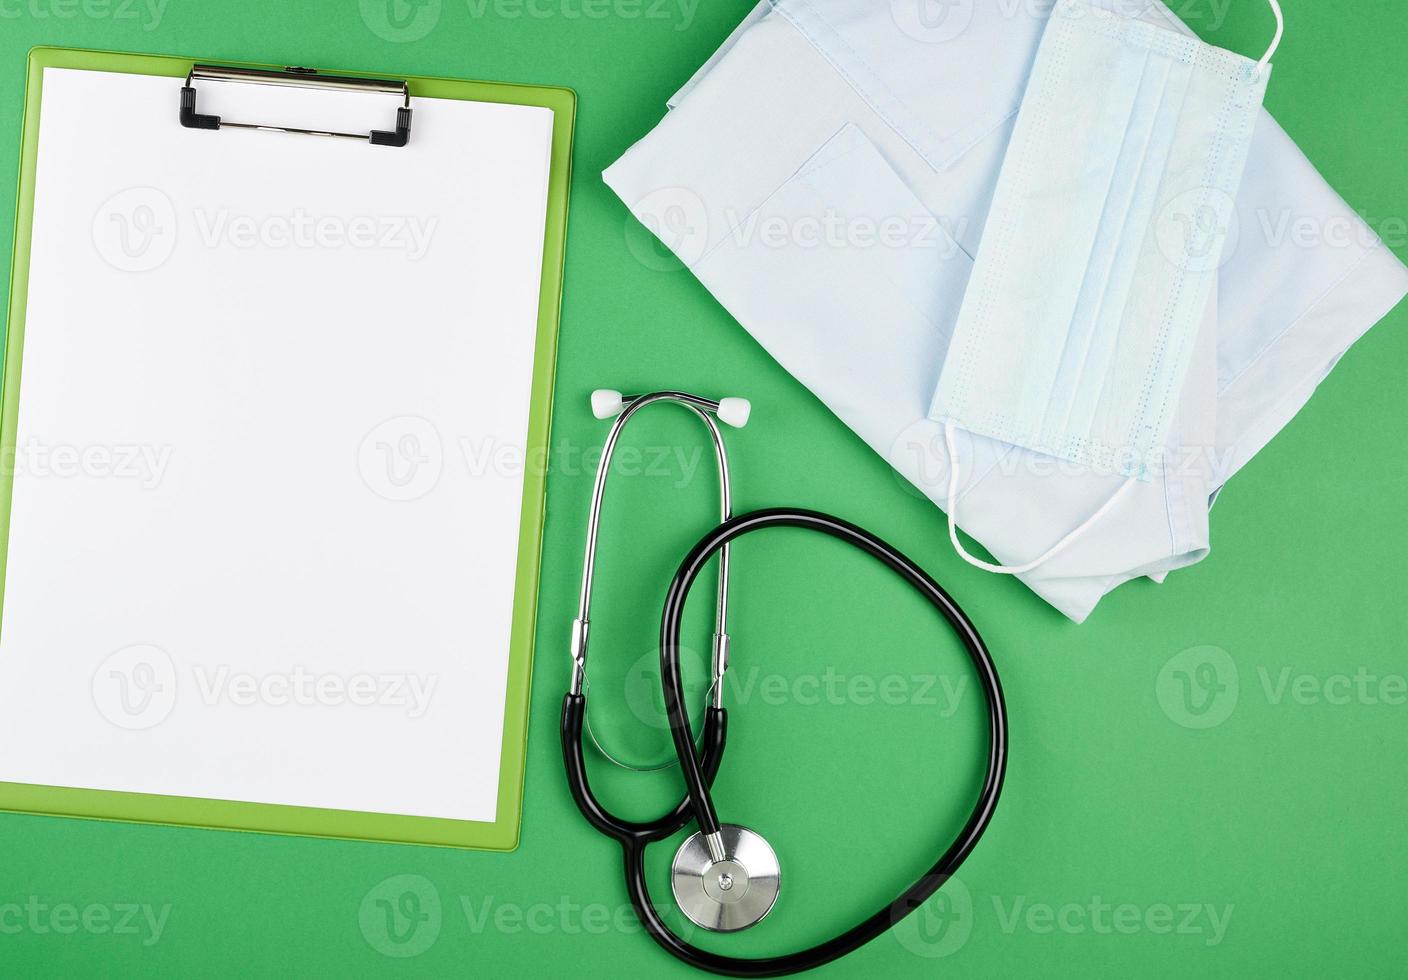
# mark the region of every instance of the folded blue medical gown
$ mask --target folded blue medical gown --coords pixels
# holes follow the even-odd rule
[[[663,121],[604,173],[607,183],[777,361],[938,506],[946,508],[948,466],[941,429],[926,417],[1048,6],[1007,0],[954,0],[943,7],[920,0],[779,0],[761,3],[677,95]],[[1108,590],[1136,576],[1162,576],[1209,553],[1208,512],[1216,492],[1297,413],[1346,349],[1408,293],[1408,270],[1328,185],[1273,119],[1260,113],[1233,223],[1165,450],[1166,466],[1063,552],[1021,580],[1076,622],[1084,619]],[[1119,475],[1094,473],[1021,449],[962,433],[961,522],[1002,563],[1018,564],[1040,553],[1091,514],[1119,486]],[[1157,1],[1111,0],[1121,12],[1185,34],[1188,28]]]

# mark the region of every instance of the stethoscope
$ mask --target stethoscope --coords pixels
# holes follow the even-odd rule
[[[814,968],[846,955],[892,927],[935,893],[973,850],[993,815],[1002,786],[1008,750],[1005,705],[995,665],[975,627],[951,597],[910,559],[874,535],[841,519],[808,510],[771,508],[733,517],[727,456],[718,421],[738,428],[746,424],[751,408],[745,399],[712,400],[673,390],[630,396],[602,389],[592,394],[593,413],[602,420],[616,416],[600,456],[591,503],[579,611],[571,630],[572,680],[562,708],[561,733],[568,785],[577,805],[591,826],[622,845],[627,894],[650,937],[674,957],[701,970],[738,977],[780,976]],[[760,834],[744,826],[720,823],[710,792],[726,743],[727,714],[723,706],[723,679],[728,666],[727,599],[730,543],[745,535],[777,527],[801,528],[834,537],[876,558],[902,578],[940,612],[961,640],[979,677],[989,717],[989,744],[986,773],[977,801],[961,831],[932,867],[887,906],[826,942],[784,955],[749,959],[728,956],[695,947],[672,932],[652,903],[645,870],[645,848],[675,834],[693,820],[699,827],[679,848],[672,863],[671,887],[678,906],[691,921],[708,931],[733,932],[755,925],[773,909],[782,879],[776,853]],[[612,814],[594,796],[587,776],[583,748],[587,685],[586,669],[593,574],[603,498],[612,455],[625,424],[647,405],[664,402],[685,406],[704,422],[714,442],[721,486],[722,521],[689,551],[667,590],[661,629],[661,678],[666,714],[687,794],[671,811],[651,821],[629,821]],[[680,637],[684,606],[696,579],[716,553],[719,557],[711,680],[700,737],[696,745],[685,706]]]

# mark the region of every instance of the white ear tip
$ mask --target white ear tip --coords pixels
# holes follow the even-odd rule
[[[596,389],[591,396],[591,405],[594,416],[599,420],[604,420],[612,418],[619,414],[622,409],[623,401],[623,396],[620,391],[609,389]]]
[[[751,404],[748,399],[739,397],[727,397],[720,400],[717,415],[720,421],[734,428],[742,428],[748,423],[751,413]]]

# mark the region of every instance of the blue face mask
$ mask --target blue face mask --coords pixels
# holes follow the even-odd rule
[[[1279,7],[1277,39],[1260,62],[1079,0],[1057,0],[1037,54],[929,416],[946,424],[955,493],[958,462],[951,430],[955,427],[1127,479],[1120,493],[1157,466],[1212,285],[1280,29]],[[994,571],[1024,572],[1047,560],[1113,505],[1113,498],[1095,516],[1040,557],[1018,567],[973,563]],[[950,534],[958,547],[953,492],[949,499]]]

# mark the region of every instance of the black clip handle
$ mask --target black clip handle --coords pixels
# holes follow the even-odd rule
[[[196,91],[189,83],[181,88],[181,101],[179,119],[182,127],[190,129],[219,130],[221,126],[221,118],[216,115],[205,115],[196,112]]]
[[[369,142],[374,145],[397,147],[404,147],[408,145],[412,119],[412,109],[408,107],[402,107],[397,109],[397,117],[396,128],[394,132],[380,131],[372,131],[369,137]]]

